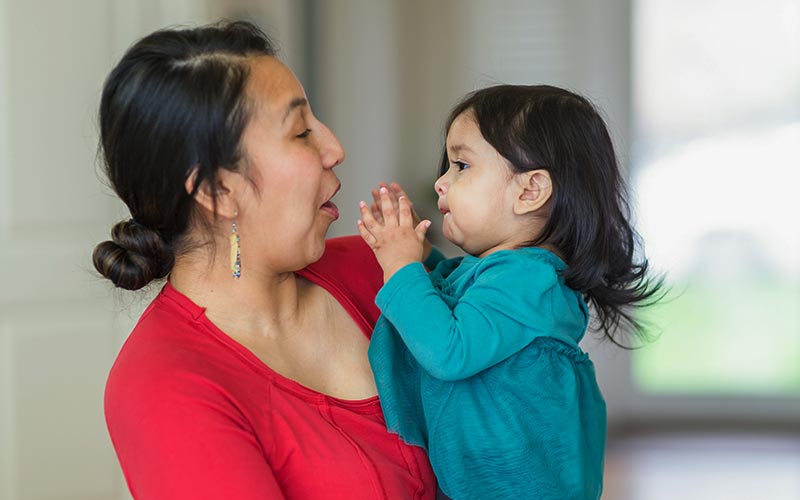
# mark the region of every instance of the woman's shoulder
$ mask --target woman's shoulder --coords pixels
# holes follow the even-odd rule
[[[210,388],[209,393],[219,392],[220,387],[210,387],[230,378],[223,375],[238,365],[235,353],[222,347],[219,341],[202,328],[200,318],[204,310],[196,305],[195,310],[171,296],[176,294],[168,285],[153,301],[143,314],[121,349],[110,371],[106,384],[106,406],[136,404],[145,405],[158,403],[171,395],[190,392],[201,393],[203,387]],[[244,375],[240,368],[237,373]]]

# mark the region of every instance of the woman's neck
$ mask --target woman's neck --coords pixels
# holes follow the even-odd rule
[[[256,272],[252,270],[245,272],[237,279],[233,277],[230,269],[218,258],[213,260],[210,266],[207,256],[181,256],[176,261],[169,279],[172,286],[195,303],[204,308],[206,316],[225,333],[252,336],[279,336],[286,332],[294,332],[303,320],[303,292],[305,287],[293,272]]]

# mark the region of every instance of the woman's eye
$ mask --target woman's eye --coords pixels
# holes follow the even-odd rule
[[[311,131],[311,129],[307,129],[300,134],[295,137],[299,138],[306,138],[310,135]]]
[[[462,171],[470,167],[469,166],[469,165],[463,162],[459,161],[457,161],[453,162],[458,171]]]

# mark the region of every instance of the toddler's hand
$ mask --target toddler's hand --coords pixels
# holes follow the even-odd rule
[[[417,213],[412,202],[402,187],[396,181],[389,184],[385,182],[380,182],[377,188],[371,190],[373,201],[370,206],[370,210],[375,220],[382,224],[383,220],[380,195],[380,188],[385,188],[395,209],[399,209],[399,203],[398,201],[400,197],[406,197],[411,208],[412,223],[415,228],[422,220]],[[423,243],[423,253],[422,260],[427,259],[431,252],[433,247],[429,240],[426,237]]]
[[[373,216],[379,223],[383,223],[383,218],[381,206],[380,188],[386,188],[390,200],[395,208],[398,209],[399,205],[398,201],[400,197],[406,197],[411,208],[412,218],[414,226],[418,225],[422,220],[415,211],[413,204],[408,196],[401,186],[395,182],[388,184],[385,182],[380,182],[378,187],[370,189],[373,201],[370,205],[370,210]]]
[[[409,263],[421,261],[423,254],[423,244],[430,221],[425,220],[415,224],[411,205],[404,193],[396,198],[397,204],[395,205],[387,187],[383,185],[375,197],[375,207],[379,208],[378,213],[364,202],[360,202],[361,219],[358,223],[359,233],[365,241],[373,250],[384,272],[384,282],[388,280],[395,272]]]

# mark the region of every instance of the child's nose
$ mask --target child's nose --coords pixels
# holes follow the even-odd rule
[[[447,190],[447,184],[445,180],[446,174],[438,178],[434,184],[434,188],[437,194],[441,196],[445,194]]]

